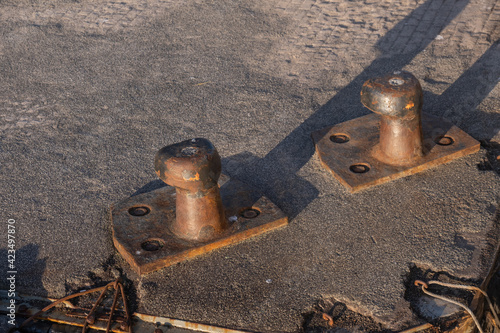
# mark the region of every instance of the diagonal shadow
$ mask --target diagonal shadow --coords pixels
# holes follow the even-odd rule
[[[428,100],[433,113],[449,120],[459,127],[463,124],[477,113],[477,108],[480,104],[489,94],[497,84],[500,76],[500,39],[493,43],[483,55],[446,90],[440,96],[430,96]]]
[[[367,79],[401,69],[406,65],[432,42],[442,29],[448,25],[468,4],[469,0],[428,0],[417,8],[389,31],[377,42],[377,47],[381,53],[368,67],[324,105],[295,129],[264,157],[260,159],[247,153],[240,154],[229,158],[224,161],[224,168],[233,176],[260,189],[291,218],[296,217],[318,194],[318,190],[312,185],[295,174],[306,164],[314,153],[314,146],[310,137],[310,133],[321,128],[363,115],[368,111],[363,110],[359,101],[359,93],[362,85]],[[344,112],[345,106],[349,107],[348,111]]]
[[[0,289],[7,293],[5,300],[10,301],[11,299],[15,300],[15,306],[22,304],[20,300],[15,298],[22,294],[36,296],[47,297],[47,292],[44,286],[42,279],[46,269],[47,258],[39,259],[39,254],[40,250],[38,245],[31,243],[16,249],[14,254],[9,253],[9,248],[0,249],[0,257],[5,258],[2,271],[0,271]],[[7,311],[4,320],[0,320],[0,332],[7,332],[14,329],[13,325],[9,324],[7,320],[14,319],[14,323],[18,325],[23,321],[23,317],[18,314],[13,317],[7,316]],[[47,325],[37,325],[38,328],[47,327]],[[10,268],[8,264],[13,264],[15,268]],[[13,258],[14,262],[7,261]],[[16,295],[10,296],[12,292]],[[11,273],[12,270],[17,273]],[[8,257],[9,254],[13,257]]]
[[[494,113],[483,112],[477,109],[481,103],[497,85],[500,74],[500,39],[493,43],[483,55],[466,71],[446,90],[440,95],[434,95],[429,93],[426,97],[427,111],[446,119],[455,125],[463,129],[470,134],[480,139],[481,145],[486,151],[486,155],[484,160],[478,164],[478,169],[482,171],[494,171],[500,175],[500,162],[497,157],[500,151],[500,144],[492,141],[489,139],[495,136],[498,129],[490,125],[500,124],[500,114]]]
[[[14,260],[16,281],[15,282],[15,292],[45,297],[47,296],[47,292],[43,284],[42,278],[46,268],[46,259],[40,259],[38,258],[40,250],[38,245],[31,243],[15,250]],[[0,249],[0,254],[5,260],[5,270],[0,271],[0,290],[9,290],[10,283],[7,279],[7,277],[12,275],[7,265],[8,252],[8,248]]]

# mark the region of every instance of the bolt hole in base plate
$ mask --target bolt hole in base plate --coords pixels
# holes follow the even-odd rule
[[[442,146],[448,146],[454,143],[454,139],[448,136],[441,135],[435,139],[435,143]]]
[[[351,172],[359,174],[368,172],[370,169],[369,165],[361,163],[357,163],[359,164],[354,164],[349,167],[349,169]]]
[[[257,217],[260,215],[260,211],[257,209],[252,207],[252,208],[244,208],[240,214],[241,217],[248,219],[252,219]]]
[[[165,244],[166,243],[161,240],[155,239],[150,239],[141,243],[141,248],[146,251],[157,251],[161,249]]]
[[[423,157],[410,164],[397,166],[384,163],[379,159],[375,158],[373,154],[379,141],[379,130],[380,116],[374,113],[327,128],[311,133],[320,160],[324,167],[332,173],[334,177],[352,192],[361,190],[399,178],[417,173],[478,151],[480,147],[480,143],[454,125],[443,119],[423,114],[422,119],[425,153]],[[348,138],[348,141],[343,141],[342,138]]]
[[[141,274],[149,273],[196,256],[209,252],[218,248],[236,243],[286,225],[288,220],[284,213],[267,198],[239,181],[229,179],[225,176],[220,177],[221,195],[225,210],[225,216],[231,226],[216,238],[207,242],[190,242],[178,238],[169,231],[169,225],[175,218],[175,206],[176,192],[174,187],[166,186],[153,191],[128,198],[111,206],[111,214],[114,245],[135,271]]]
[[[135,216],[144,216],[150,213],[150,208],[145,206],[139,206],[137,207],[130,207],[128,211],[130,215]]]
[[[342,143],[346,143],[350,140],[348,136],[344,134],[334,134],[330,136],[330,139],[332,142],[341,144]]]

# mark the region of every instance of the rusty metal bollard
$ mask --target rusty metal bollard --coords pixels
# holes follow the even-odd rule
[[[164,187],[128,198],[111,206],[111,218],[113,225],[113,242],[118,251],[139,274],[145,274],[206,253],[218,248],[236,243],[286,225],[288,220],[281,210],[263,195],[241,182],[221,176],[221,158],[211,142],[202,138],[196,138],[167,146],[159,150],[155,157],[155,170],[160,179],[168,185]],[[224,178],[222,187],[220,178]]]
[[[225,216],[219,189],[217,182],[221,173],[221,158],[211,142],[205,139],[192,139],[168,146],[159,150],[155,158],[155,170],[160,179],[176,189],[176,218],[170,226],[171,231],[179,238],[195,241],[205,241],[213,238],[224,231],[228,226]]]
[[[445,120],[430,115],[422,114],[423,96],[421,85],[415,76],[408,72],[399,71],[366,81],[361,90],[361,103],[374,113],[314,132],[312,136],[320,160],[327,170],[349,190],[354,192],[416,173],[478,151],[480,144],[466,133]]]
[[[421,86],[418,80],[411,74],[407,72],[399,72],[399,73],[369,80],[364,83],[361,92],[361,101],[363,105],[372,111],[380,115],[380,136],[378,150],[374,153],[379,155],[380,159],[389,164],[402,165],[411,163],[420,158],[424,155],[422,124],[421,117],[421,112],[423,101],[423,95]]]

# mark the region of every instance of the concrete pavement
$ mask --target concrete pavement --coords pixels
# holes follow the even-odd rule
[[[443,166],[355,194],[350,194],[319,164],[310,135],[312,131],[370,113],[359,103],[359,92],[365,79],[403,68],[415,74],[425,90],[424,112],[447,118],[478,140],[500,143],[500,61],[500,5],[496,0],[358,1],[273,0],[269,1],[68,1],[14,1],[0,4],[0,70],[3,88],[0,92],[0,173],[2,220],[16,219],[18,291],[54,298],[122,276],[126,277],[132,306],[140,312],[261,332],[297,332],[304,326],[305,317],[319,301],[342,302],[347,308],[380,324],[380,328],[398,329],[425,321],[415,310],[408,288],[413,276],[446,272],[450,279],[479,284],[489,268],[498,242],[499,176],[488,166],[486,150]],[[223,160],[223,172],[258,188],[290,216],[290,225],[282,229],[139,278],[113,249],[107,210],[110,204],[131,195],[161,186],[153,171],[153,156],[160,147],[194,137],[206,137],[216,145]],[[1,241],[0,258],[7,258],[7,244]],[[6,289],[3,269],[0,287]]]

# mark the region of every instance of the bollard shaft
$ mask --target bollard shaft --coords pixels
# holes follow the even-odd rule
[[[379,159],[389,164],[398,165],[410,164],[424,155],[421,113],[423,96],[420,84],[414,76],[407,72],[398,72],[366,81],[361,92],[361,103],[372,111],[381,115],[380,124],[380,135],[379,144],[373,153]]]
[[[176,188],[176,219],[170,223],[169,228],[178,238],[194,241],[206,241],[214,238],[226,229],[228,225],[224,215],[224,210],[217,182],[221,172],[221,161],[218,153],[210,141],[199,138],[177,143],[160,149],[155,158],[155,168],[158,175],[165,183]]]

